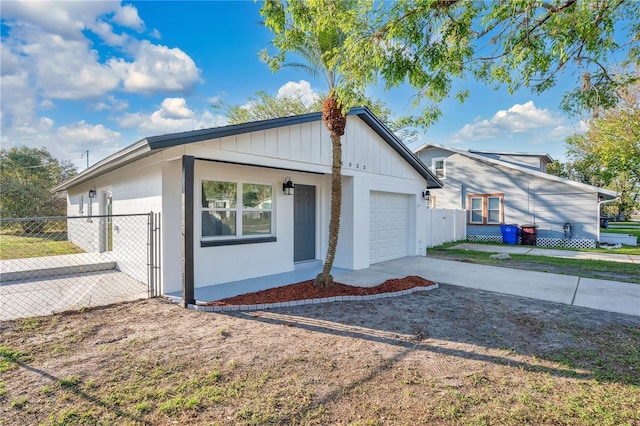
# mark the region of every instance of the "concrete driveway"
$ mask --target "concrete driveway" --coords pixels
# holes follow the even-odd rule
[[[369,286],[379,284],[388,279],[416,275],[443,284],[448,284],[553,302],[632,315],[640,316],[640,285],[621,282],[586,278],[542,272],[505,268],[444,260],[426,257],[407,257],[399,259],[375,264],[366,269],[339,274],[335,279],[343,284]]]

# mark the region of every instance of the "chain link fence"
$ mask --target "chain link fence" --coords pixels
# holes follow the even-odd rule
[[[0,219],[0,320],[7,320],[44,315],[71,310],[157,296],[160,291],[160,216],[157,212],[146,214],[62,217],[6,218]]]

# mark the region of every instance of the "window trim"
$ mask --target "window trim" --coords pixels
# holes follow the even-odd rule
[[[468,208],[467,221],[467,225],[481,225],[496,226],[504,223],[504,193],[494,193],[492,194],[469,194],[467,197],[467,204]],[[489,222],[488,217],[488,206],[490,198],[499,198],[499,222]],[[472,221],[472,199],[481,199],[482,211],[482,222]]]
[[[229,245],[247,244],[276,241],[275,224],[275,185],[271,182],[261,182],[249,180],[226,178],[204,178],[200,179],[199,191],[201,200],[203,191],[202,187],[204,182],[221,182],[232,183],[236,185],[236,208],[204,208],[201,201],[199,205],[199,235],[201,247]],[[243,186],[246,184],[252,184],[269,186],[271,189],[271,209],[260,209],[270,213],[271,218],[270,229],[270,234],[259,235],[255,234],[247,235],[242,235],[243,212],[255,212],[259,209],[251,208],[245,208],[243,197]],[[217,210],[222,210],[234,212],[236,217],[235,234],[231,235],[207,236],[202,235],[203,230],[202,215],[203,212],[212,212]]]
[[[222,239],[212,240],[207,237],[208,239],[200,241],[200,247],[209,247],[224,246],[233,245],[252,244],[261,243],[276,242],[277,238],[274,236],[270,236],[266,237],[251,237],[227,239]]]
[[[440,179],[446,179],[446,161],[447,157],[442,156],[444,157],[436,157],[432,158],[432,172]],[[436,164],[438,161],[442,161],[442,176],[438,176],[438,169],[436,168]]]

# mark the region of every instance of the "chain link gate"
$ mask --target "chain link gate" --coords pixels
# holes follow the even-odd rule
[[[158,296],[161,290],[160,213],[144,214],[17,218],[0,218],[0,320],[6,320],[51,314],[64,311]]]

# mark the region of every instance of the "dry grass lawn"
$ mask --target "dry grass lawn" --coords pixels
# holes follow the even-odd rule
[[[395,298],[361,302],[341,302],[249,313],[219,314],[194,312],[158,299],[135,302],[46,317],[0,323],[0,425],[213,425],[316,424],[368,425],[469,424],[474,425],[507,424],[640,425],[640,318],[442,285],[438,289]]]

